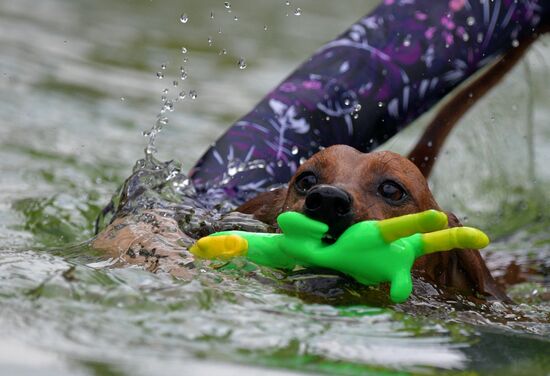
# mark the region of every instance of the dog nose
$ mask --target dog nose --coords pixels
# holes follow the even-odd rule
[[[329,225],[329,234],[336,238],[351,225],[353,221],[352,204],[352,199],[349,193],[337,187],[329,185],[317,185],[310,189],[307,194],[304,205],[304,214],[311,218],[325,223]]]

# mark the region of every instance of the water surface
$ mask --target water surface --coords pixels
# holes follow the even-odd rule
[[[137,267],[107,268],[102,255],[81,244],[92,236],[94,219],[143,154],[146,140],[141,134],[156,122],[163,94],[176,98],[185,90],[185,98],[176,102],[174,112],[167,111],[168,124],[157,138],[158,158],[180,160],[185,171],[230,123],[249,110],[266,92],[325,41],[331,39],[376,4],[372,1],[293,1],[289,6],[281,1],[232,1],[230,13],[222,1],[149,1],[20,0],[0,3],[0,270],[0,367],[2,374],[91,375],[202,374],[307,374],[461,374],[470,372],[495,375],[546,374],[550,371],[550,244],[548,208],[550,141],[550,79],[548,38],[538,43],[523,63],[464,118],[438,161],[431,184],[441,206],[458,214],[466,223],[486,229],[495,241],[485,254],[498,276],[512,261],[531,272],[524,282],[508,290],[519,304],[510,307],[499,303],[473,306],[466,300],[441,301],[417,297],[406,305],[376,308],[357,297],[346,304],[290,293],[274,282],[281,276],[267,270],[215,270],[199,265],[193,278],[179,281],[165,274],[152,274]],[[430,115],[383,147],[406,153]],[[181,81],[181,65],[189,76]],[[247,68],[238,68],[243,57]],[[185,12],[188,22],[179,22]]]

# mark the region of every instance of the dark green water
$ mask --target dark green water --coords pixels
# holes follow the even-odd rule
[[[136,267],[109,268],[103,256],[81,244],[93,235],[93,220],[142,154],[147,141],[141,134],[155,123],[165,87],[170,98],[185,90],[186,98],[178,101],[156,143],[159,159],[177,159],[188,169],[212,140],[321,44],[333,37],[373,6],[375,1],[293,1],[289,7],[282,1],[232,1],[230,14],[222,1],[70,0],[0,1],[0,375],[41,375],[258,374],[445,374],[546,375],[550,373],[550,243],[548,206],[550,173],[550,76],[548,39],[543,39],[513,73],[466,117],[453,134],[438,163],[431,184],[441,206],[458,214],[465,222],[486,229],[494,240],[486,254],[497,275],[512,261],[531,272],[526,281],[509,289],[518,304],[510,307],[498,303],[473,307],[463,300],[443,301],[417,297],[407,304],[388,308],[370,308],[357,299],[346,305],[318,302],[286,293],[276,284],[265,284],[245,271],[216,271],[204,266],[189,280],[177,280],[167,275],[150,273]],[[404,152],[412,145],[425,119],[383,147]],[[238,69],[240,56],[246,59],[247,69]],[[189,78],[179,79],[182,64]],[[184,24],[178,19],[185,12],[190,19]],[[269,270],[255,272],[269,279]],[[303,14],[293,15],[298,6]]]

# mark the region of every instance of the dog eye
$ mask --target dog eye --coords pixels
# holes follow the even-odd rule
[[[298,176],[295,183],[295,187],[299,193],[305,194],[308,190],[317,184],[318,180],[315,174],[311,172],[304,172]]]
[[[392,203],[397,203],[406,198],[407,194],[403,188],[397,183],[392,181],[386,181],[379,185],[378,190],[378,194],[384,198]]]

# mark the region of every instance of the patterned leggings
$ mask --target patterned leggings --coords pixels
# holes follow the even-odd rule
[[[310,58],[264,98],[254,109],[231,126],[202,157],[189,174],[205,202],[213,204],[222,201],[229,201],[237,205],[273,186],[287,183],[301,162],[322,148],[336,144],[346,144],[366,152],[378,146],[421,115],[467,78],[534,34],[540,24],[550,22],[550,1],[540,0],[385,0],[372,13],[361,19],[336,39],[323,46]]]

